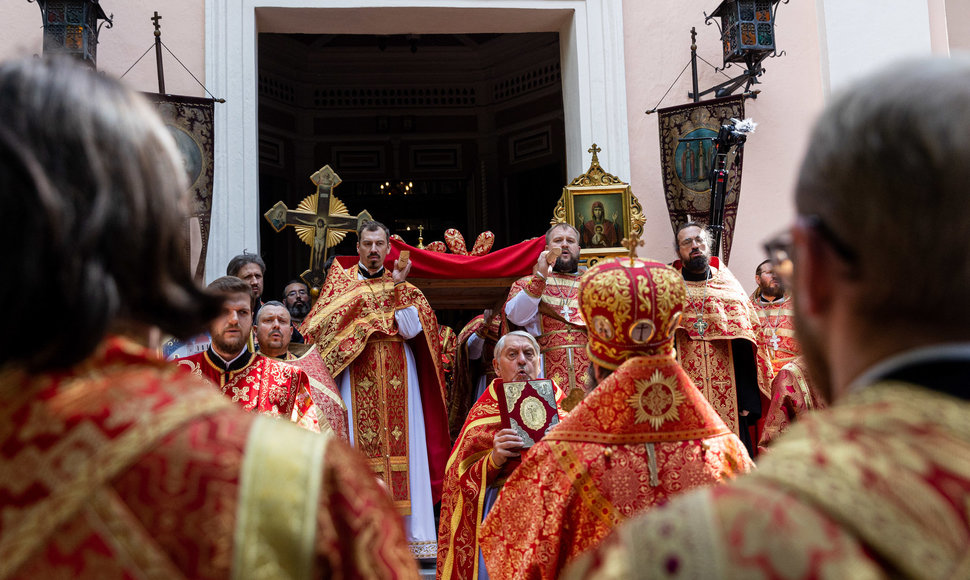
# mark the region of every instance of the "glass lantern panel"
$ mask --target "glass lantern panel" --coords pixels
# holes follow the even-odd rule
[[[754,23],[748,22],[742,22],[740,26],[741,34],[741,48],[753,47],[757,42]]]
[[[58,49],[63,47],[65,35],[65,26],[62,24],[50,24],[45,27],[45,39],[44,44],[45,48]]]
[[[46,3],[47,17],[47,23],[62,23],[64,19],[64,1],[50,1]]]
[[[65,48],[68,50],[74,52],[81,52],[83,48],[83,27],[79,26],[66,26]]]
[[[771,0],[757,0],[756,5],[756,20],[760,22],[771,22]]]
[[[753,21],[755,18],[755,0],[740,0],[739,5],[739,18],[743,21]]]
[[[772,49],[774,46],[772,27],[770,23],[757,23],[757,32],[758,44],[766,48]]]
[[[724,43],[724,58],[726,62],[729,60],[738,49],[738,28],[735,26],[729,30],[729,32]]]
[[[65,11],[66,21],[69,24],[83,24],[83,7],[79,4],[73,4],[67,6]]]

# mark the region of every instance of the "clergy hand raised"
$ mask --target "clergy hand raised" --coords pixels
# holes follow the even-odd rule
[[[402,269],[400,261],[395,261],[394,268],[392,275],[394,283],[397,284],[405,282],[407,275],[411,269],[412,263],[410,259],[408,259]]]
[[[491,452],[491,461],[496,467],[501,467],[511,458],[520,456],[520,450],[524,445],[523,439],[517,435],[513,429],[501,429],[493,436],[493,448]]]
[[[546,250],[540,253],[534,268],[534,273],[544,279],[548,277],[551,268],[561,254],[561,248],[554,248],[551,250]]]

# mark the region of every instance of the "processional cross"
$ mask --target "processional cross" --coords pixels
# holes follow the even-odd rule
[[[316,186],[316,193],[302,200],[295,210],[289,210],[283,201],[278,202],[263,215],[277,233],[287,226],[293,226],[301,240],[311,247],[309,268],[300,276],[312,290],[321,288],[325,278],[323,268],[327,258],[327,250],[341,241],[348,232],[356,232],[362,222],[373,219],[367,210],[363,211],[355,217],[350,215],[345,205],[333,195],[333,189],[343,181],[328,164],[309,177]]]

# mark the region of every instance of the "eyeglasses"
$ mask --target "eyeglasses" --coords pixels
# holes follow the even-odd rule
[[[697,236],[693,238],[686,238],[679,242],[679,246],[683,248],[691,247],[695,243],[699,246],[706,244],[706,239],[701,236]]]
[[[782,278],[786,283],[790,282],[794,266],[792,256],[792,238],[790,230],[786,230],[768,241],[764,245],[767,256],[773,267],[774,273]],[[797,218],[804,224],[818,233],[843,261],[849,264],[855,264],[858,260],[858,255],[832,231],[830,227],[817,215],[808,215]]]
[[[287,298],[292,297],[299,296],[297,295],[304,296],[308,296],[308,292],[305,290],[302,289],[298,290],[294,290],[287,293],[286,296]]]

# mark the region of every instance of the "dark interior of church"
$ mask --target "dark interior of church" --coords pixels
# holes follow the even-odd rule
[[[556,33],[519,34],[357,35],[259,34],[259,194],[262,213],[281,200],[291,209],[316,191],[310,175],[329,164],[342,180],[333,192],[353,216],[366,209],[412,246],[442,240],[446,229],[455,228],[462,234],[470,251],[478,234],[489,229],[496,235],[493,250],[544,234],[567,179],[559,39]],[[263,219],[260,232],[261,252],[268,265],[264,298],[276,297],[285,284],[307,268],[310,248],[301,242],[290,227],[277,234]],[[443,324],[460,324],[493,301],[501,289],[482,291],[467,287],[444,292],[426,291]],[[350,233],[328,255],[355,255],[356,236]]]

